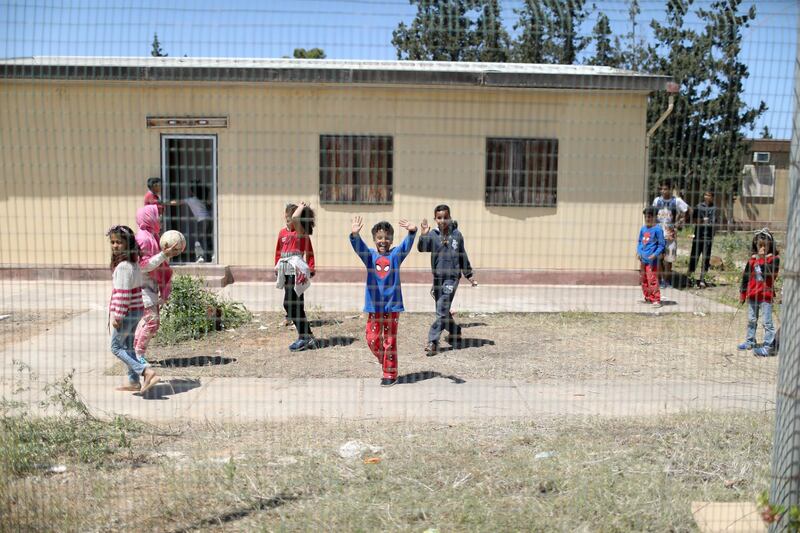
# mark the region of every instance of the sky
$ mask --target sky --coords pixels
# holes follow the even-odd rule
[[[148,56],[156,32],[163,50],[171,56],[212,57],[252,57],[269,58],[291,56],[295,48],[322,48],[330,59],[392,60],[398,58],[391,43],[392,32],[400,22],[411,23],[417,9],[406,0],[215,0],[73,0],[0,0],[0,57],[61,56]],[[745,30],[741,58],[748,66],[751,76],[745,83],[744,99],[750,106],[765,101],[770,109],[758,120],[755,137],[766,124],[775,138],[791,138],[793,70],[797,46],[798,6],[796,0],[757,0],[757,17],[751,27]],[[595,0],[596,10],[584,24],[589,32],[599,11],[608,16],[616,33],[628,32],[628,9],[626,0]],[[640,0],[641,12],[639,19],[646,39],[651,36],[647,26],[651,19],[663,20],[665,0]],[[503,22],[512,34],[522,0],[501,0]],[[687,22],[700,30],[696,17],[689,16]],[[695,5],[708,6],[711,0],[696,0]]]

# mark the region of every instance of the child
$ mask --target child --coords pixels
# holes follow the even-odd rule
[[[717,208],[714,204],[714,193],[710,190],[706,190],[703,196],[703,201],[697,205],[693,212],[693,217],[695,220],[695,232],[692,244],[690,259],[688,269],[688,274],[691,279],[694,274],[699,256],[703,254],[703,262],[701,268],[700,278],[697,282],[698,288],[706,288],[705,276],[709,268],[713,239],[717,223]]]
[[[313,247],[310,240],[315,225],[314,212],[306,203],[302,202],[298,205],[287,204],[285,211],[286,226],[279,232],[275,255],[275,269],[277,277],[277,288],[284,290],[284,300],[283,304],[287,317],[293,321],[299,338],[289,346],[289,350],[294,352],[317,348],[304,308],[304,292],[310,284],[310,278],[315,274],[315,265]]]
[[[365,265],[367,272],[364,309],[369,315],[366,326],[366,338],[368,346],[381,365],[383,373],[380,385],[386,387],[394,385],[397,381],[397,337],[399,313],[404,311],[400,278],[400,265],[412,248],[417,228],[404,219],[400,220],[399,225],[407,230],[408,234],[398,248],[391,248],[394,232],[392,225],[386,221],[378,222],[371,230],[376,249],[368,248],[360,236],[360,232],[363,227],[363,218],[356,215],[352,221],[350,240],[353,249]]]
[[[437,206],[434,211],[434,217],[438,227],[431,230],[426,219],[421,222],[421,235],[418,245],[418,252],[431,252],[431,266],[433,273],[433,282],[432,295],[436,302],[436,319],[429,330],[425,351],[428,356],[434,356],[438,351],[438,343],[443,329],[448,331],[448,343],[454,345],[460,340],[461,332],[460,326],[453,320],[450,310],[462,273],[473,287],[477,286],[464,245],[464,239],[451,215],[449,206],[443,204]]]
[[[672,267],[677,257],[677,231],[681,229],[689,211],[689,207],[683,199],[672,195],[673,185],[671,180],[664,180],[660,186],[660,195],[655,198],[652,205],[657,208],[657,220],[661,224],[665,239],[666,247],[663,253],[663,269],[660,273],[661,281],[660,288],[672,287]]]
[[[139,229],[135,238],[140,251],[138,265],[141,272],[147,274],[142,280],[141,287],[141,295],[144,308],[143,316],[136,328],[134,340],[134,347],[137,358],[143,363],[147,363],[146,356],[149,343],[156,334],[160,326],[160,306],[168,300],[171,289],[171,280],[173,272],[165,258],[160,256],[162,252],[159,243],[160,226],[157,205],[147,205],[137,210],[136,219]],[[129,376],[129,390],[136,390],[139,386],[138,376],[130,371]],[[170,258],[182,252],[180,243],[169,248],[166,257]]]
[[[144,205],[156,205],[160,216],[163,215],[164,206],[160,199],[161,189],[161,179],[158,177],[150,177],[147,181],[148,192],[144,195]]]
[[[643,210],[645,225],[640,229],[637,250],[637,258],[640,263],[640,279],[645,303],[649,303],[656,308],[662,307],[658,276],[658,268],[659,256],[663,253],[665,246],[665,240],[662,227],[656,223],[658,208],[650,206]]]
[[[144,380],[141,390],[142,394],[153,387],[160,379],[149,365],[135,357],[133,350],[134,331],[142,315],[144,306],[141,295],[142,274],[138,266],[139,252],[132,230],[126,226],[114,226],[105,234],[109,237],[112,254],[111,258],[112,280],[112,294],[109,308],[111,323],[113,327],[111,346],[111,352],[129,367],[129,376],[135,376],[137,385],[140,375]],[[130,385],[117,390],[140,390]],[[159,261],[165,260],[165,254],[160,254]]]
[[[774,282],[777,277],[779,268],[779,258],[772,234],[765,228],[755,233],[751,247],[751,255],[743,271],[740,292],[740,303],[748,302],[748,323],[745,341],[738,346],[738,350],[747,350],[755,348],[752,353],[757,356],[768,356],[773,352],[774,348],[775,329],[772,318],[772,304],[774,293]],[[763,345],[756,348],[756,332],[759,315],[761,315],[765,332]]]

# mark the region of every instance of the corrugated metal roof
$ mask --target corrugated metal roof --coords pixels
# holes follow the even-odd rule
[[[0,60],[0,78],[20,79],[150,81],[263,82],[434,85],[455,86],[462,85],[525,88],[651,91],[662,90],[671,79],[666,76],[647,74],[601,66],[501,63],[285,59],[146,57],[33,57]]]

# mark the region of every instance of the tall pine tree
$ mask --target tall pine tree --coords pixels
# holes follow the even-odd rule
[[[398,59],[446,61],[463,61],[475,55],[475,37],[471,27],[473,23],[467,14],[474,2],[470,0],[408,0],[411,4],[417,6],[417,13],[410,27],[401,22],[393,32],[392,43],[396,50]]]
[[[162,50],[161,45],[158,39],[157,33],[154,33],[154,37],[151,46],[151,56],[156,57],[166,57],[169,55]]]
[[[594,45],[594,55],[588,59],[587,64],[591,65],[610,66],[614,67],[618,65],[619,61],[619,56],[615,48],[611,38],[612,32],[608,18],[604,13],[600,13],[592,32],[591,40]]]
[[[508,62],[510,54],[510,38],[502,23],[499,0],[481,0],[477,4],[481,10],[480,14],[475,25],[474,40],[475,49],[469,60],[484,62]]]
[[[551,0],[524,0],[523,7],[513,9],[518,18],[513,30],[519,31],[519,36],[514,43],[512,57],[515,62],[532,63],[554,63],[556,52],[553,38],[555,31],[555,25],[554,16],[550,6],[554,2]]]

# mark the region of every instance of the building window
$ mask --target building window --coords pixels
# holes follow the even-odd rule
[[[488,138],[486,146],[486,184],[485,195],[486,205],[497,206],[556,207],[557,195],[558,139],[534,139]]]
[[[320,135],[320,201],[324,203],[357,204],[391,204],[393,197],[393,138],[388,136]]]
[[[743,170],[744,178],[742,184],[742,198],[774,198],[775,170],[775,165],[764,165],[758,164],[756,165],[745,165]]]

